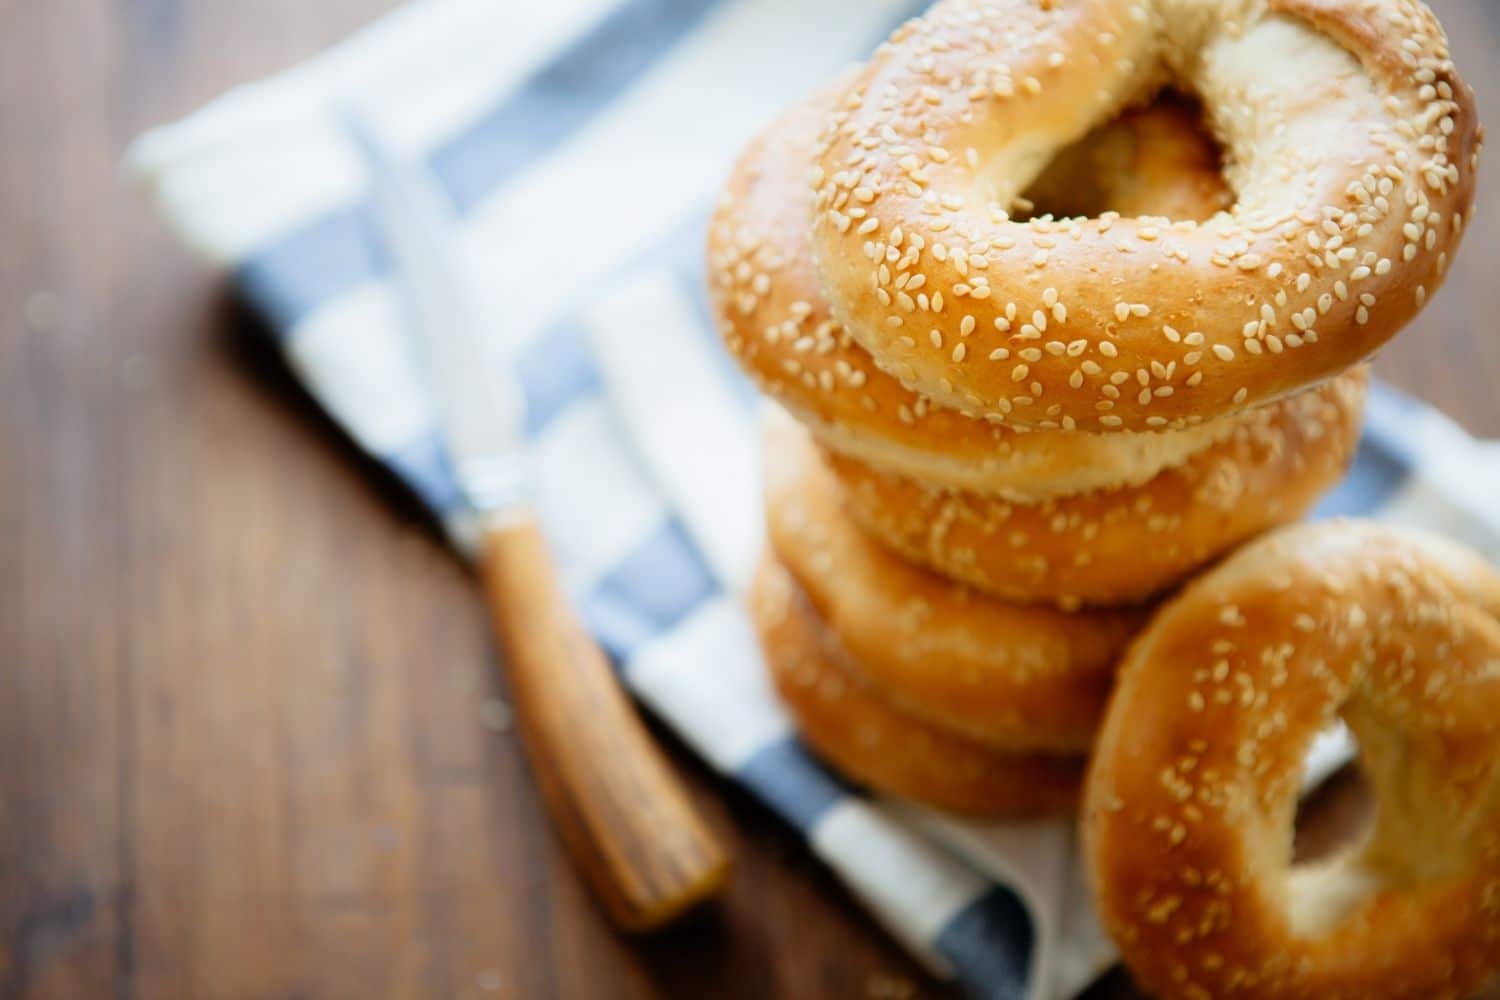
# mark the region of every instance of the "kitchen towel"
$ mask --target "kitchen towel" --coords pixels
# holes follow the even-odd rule
[[[495,0],[429,0],[409,4],[310,62],[230,93],[182,121],[147,133],[128,152],[128,165],[184,239],[227,273],[264,318],[292,368],[357,445],[385,464],[424,501],[462,549],[472,534],[441,452],[431,402],[401,326],[400,303],[369,196],[372,166],[347,124],[354,115],[390,149],[425,168],[454,207],[453,239],[481,275],[492,308],[495,363],[514,364],[523,385],[540,512],[568,591],[638,698],[711,764],[776,810],[914,955],[976,995],[1011,998],[1072,997],[1113,958],[1086,901],[1071,823],[972,823],[869,797],[830,774],[799,745],[772,695],[737,596],[760,549],[754,396],[718,347],[708,317],[701,274],[705,222],[717,189],[742,144],[775,114],[871,50],[894,26],[926,5],[907,0],[561,0],[522,5]],[[1500,559],[1500,447],[1476,441],[1432,409],[1377,385],[1353,471],[1318,512],[1369,514],[1445,531]],[[1313,778],[1342,760],[1347,748],[1335,737],[1313,756]]]

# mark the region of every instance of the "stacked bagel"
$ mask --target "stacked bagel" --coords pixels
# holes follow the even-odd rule
[[[1237,412],[1135,431],[1025,428],[951,408],[906,385],[840,323],[823,291],[809,228],[809,165],[842,97],[837,86],[791,111],[748,147],[729,180],[710,228],[709,275],[717,318],[727,347],[779,408],[766,421],[764,459],[770,549],[751,596],[772,677],[810,744],[838,769],[881,791],[973,814],[1051,813],[1072,809],[1118,659],[1154,598],[1233,545],[1302,514],[1343,472],[1357,443],[1365,380],[1362,370],[1344,374],[1286,398]],[[1214,148],[1187,102],[1167,97],[1108,122],[1062,152],[1019,201],[1045,227],[1048,209],[1155,221],[1164,230],[1179,220],[1205,220],[1231,203]],[[1016,358],[1068,348],[1042,339],[1058,309],[1013,322]],[[931,314],[935,306],[918,271],[900,284],[892,301]],[[1134,372],[1111,371],[1124,393],[1143,389]],[[956,346],[968,343],[961,318]]]
[[[1290,527],[1342,473],[1355,451],[1367,378],[1361,363],[1423,307],[1440,284],[1470,214],[1481,131],[1436,19],[1419,0],[940,0],[926,16],[903,25],[866,65],[788,114],[747,147],[710,225],[708,282],[725,345],[778,407],[767,421],[764,451],[769,550],[749,598],[771,676],[808,743],[833,765],[878,791],[976,815],[1066,812],[1084,795],[1083,832],[1101,916],[1144,986],[1170,997],[1459,997],[1500,968],[1500,575],[1473,556],[1423,536],[1355,523]],[[1331,862],[1293,867],[1290,835],[1303,759],[1314,736],[1337,717],[1356,733],[1380,806],[1371,832]],[[1218,147],[1204,137],[1172,89],[1195,94]]]

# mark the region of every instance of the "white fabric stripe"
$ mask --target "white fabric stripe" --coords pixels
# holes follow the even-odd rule
[[[1404,423],[1401,434],[1412,442],[1411,450],[1419,464],[1420,477],[1434,495],[1442,498],[1442,506],[1451,509],[1455,536],[1480,549],[1492,560],[1500,560],[1500,482],[1500,447],[1494,442],[1477,441],[1443,413],[1431,407],[1422,407],[1416,416]],[[1481,535],[1485,536],[1482,541],[1470,540]]]
[[[404,6],[321,57],[262,82],[234,90],[180,122],[148,132],[133,144],[125,159],[131,174],[149,186],[161,209],[195,249],[220,265],[229,265],[276,236],[356,199],[364,187],[364,171],[337,117],[344,106],[358,105],[393,148],[408,155],[426,151],[490,108],[577,33],[618,4],[618,0],[554,0],[530,6],[523,18],[509,5],[486,0],[429,0]]]
[[[614,105],[555,154],[544,158],[476,209],[465,229],[470,249],[485,265],[504,304],[508,331],[525,343],[567,307],[589,298],[593,285],[670,230],[688,210],[708,200],[743,142],[777,110],[799,98],[855,56],[876,30],[908,5],[911,0],[869,0],[855,5],[836,0],[731,0],[713,14]]]
[[[165,216],[172,220],[194,251],[218,265],[230,267],[279,235],[356,200],[365,187],[365,167],[343,133],[326,120],[304,119],[284,124],[277,143],[253,142],[240,147],[211,150],[172,165],[170,173],[148,174],[142,151],[134,155],[133,173],[153,183],[150,193]]]
[[[585,311],[583,320],[608,395],[625,423],[629,439],[724,586],[737,594],[747,585],[762,551],[763,539],[755,421],[737,404],[701,333],[701,322],[675,280],[665,273],[654,273],[632,281]]]
[[[531,454],[535,476],[535,508],[549,541],[567,592],[577,599],[588,593],[599,579],[663,525],[669,513],[653,486],[646,480],[624,446],[616,420],[602,397],[591,397],[577,403],[555,419],[535,442]]]
[[[1437,485],[1432,467],[1425,467],[1405,482],[1393,497],[1389,498],[1379,512],[1379,519],[1446,535],[1475,549],[1492,562],[1500,562],[1500,531],[1490,523],[1500,512],[1495,512],[1488,518],[1480,516],[1478,510],[1495,510],[1500,492],[1500,486],[1485,500],[1479,499],[1477,510],[1470,504],[1460,505],[1454,502],[1454,493]],[[1468,479],[1470,489],[1485,478],[1485,470],[1471,465],[1477,457],[1477,452],[1470,451],[1469,466],[1446,470],[1444,478],[1457,481]]]
[[[629,682],[657,713],[718,771],[732,776],[758,751],[787,737],[790,725],[771,688],[750,623],[735,598],[722,595],[706,603],[667,634],[650,641],[633,655],[627,673]]]
[[[376,455],[393,451],[433,428],[434,414],[425,387],[419,382],[410,346],[399,327],[399,309],[393,289],[387,284],[370,282],[313,313],[291,333],[285,346],[288,362],[308,384],[321,403],[364,449]]]
[[[863,899],[892,934],[940,975],[952,973],[947,961],[932,948],[936,937],[956,914],[983,895],[991,887],[988,880],[934,846],[933,842],[917,833],[889,809],[861,799],[846,799],[828,810],[811,833],[811,842],[821,858]]]
[[[1317,788],[1354,757],[1357,747],[1352,734],[1343,723],[1339,722],[1315,738],[1305,757],[1301,792],[1306,794]]]

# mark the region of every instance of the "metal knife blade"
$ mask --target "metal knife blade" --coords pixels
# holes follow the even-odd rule
[[[481,515],[497,515],[526,501],[528,480],[523,432],[524,396],[507,357],[496,357],[484,317],[490,314],[470,265],[461,252],[454,208],[423,164],[397,155],[360,116],[351,113],[348,127],[369,163],[376,216],[407,315],[406,329],[427,377],[449,463],[463,498]]]
[[[371,161],[377,215],[409,315],[408,331],[428,377],[448,457],[460,490],[482,519],[475,549],[502,652],[519,729],[539,788],[564,845],[618,927],[639,932],[657,928],[723,891],[729,876],[730,858],[702,819],[628,700],[609,661],[568,604],[540,528],[526,503],[528,480],[522,423],[524,400],[508,359],[491,356],[483,297],[458,244],[452,209],[422,168],[391,155],[371,130],[351,115],[351,130]]]

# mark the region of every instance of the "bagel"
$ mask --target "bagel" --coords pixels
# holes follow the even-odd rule
[[[1203,422],[1179,430],[1105,435],[1042,430],[1026,434],[931,404],[879,369],[831,317],[819,284],[807,237],[806,168],[820,126],[835,98],[827,91],[797,106],[749,145],[731,174],[709,226],[708,281],[714,316],[726,346],[757,384],[810,428],[824,445],[856,458],[930,483],[1033,501],[1052,495],[1141,483],[1228,435],[1234,419]],[[1227,198],[1211,145],[1197,131],[1190,111],[1171,102],[1127,116],[1089,136],[1055,163],[1037,197],[1082,206],[1108,204],[1130,214],[1157,208],[1192,218],[1208,217]]]
[[[1088,777],[1083,827],[1085,851],[1101,916],[1142,987],[1165,998],[1453,998],[1469,995],[1500,968],[1500,576],[1476,556],[1435,538],[1365,522],[1341,521],[1292,527],[1257,541],[1165,603],[1124,660]],[[1359,740],[1361,764],[1377,798],[1373,827],[1344,852],[1325,862],[1292,864],[1292,829],[1305,753],[1316,734],[1340,717]]]
[[[811,241],[821,286],[836,319],[882,368],[936,403],[1018,427],[1106,432],[1177,427],[1278,399],[1356,364],[1401,328],[1438,288],[1470,212],[1480,139],[1471,90],[1460,80],[1437,21],[1419,0],[945,0],[898,30],[856,77],[826,124],[814,154]],[[1224,151],[1236,204],[1204,222],[1148,218],[1012,219],[1007,210],[1058,149],[1167,84],[1198,96]],[[1116,378],[1141,379],[1142,391],[1114,392]]]
[[[1007,754],[966,739],[905,714],[876,696],[850,668],[849,657],[822,625],[788,573],[768,558],[754,579],[749,595],[751,613],[772,681],[806,741],[819,756],[852,779],[875,790],[952,811],[978,816],[1065,814],[1075,809],[1083,768],[1082,757]]]
[[[806,432],[784,415],[774,415],[767,422],[764,448],[768,541],[780,565],[789,572],[836,641],[850,653],[849,666],[872,688],[903,711],[987,745],[1007,751],[1085,752],[1091,745],[1120,653],[1145,617],[1139,610],[1104,610],[1070,613],[1043,606],[1028,607],[1003,603],[909,563],[871,540],[841,509],[834,478],[808,440]]]
[[[1357,448],[1367,377],[1363,367],[1312,390],[1256,410],[1224,440],[1140,486],[1058,498],[1031,505],[1011,503],[1003,499],[933,488],[829,452],[826,459],[840,482],[847,509],[860,525],[901,556],[1007,601],[1051,601],[1065,608],[1138,602],[1171,587],[1209,560],[1258,533],[1301,517],[1345,471]]]

